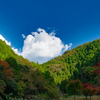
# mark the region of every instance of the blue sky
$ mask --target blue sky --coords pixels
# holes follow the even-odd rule
[[[98,0],[0,0],[0,31],[1,37],[3,37],[9,42],[11,42],[11,47],[17,52],[15,53],[19,53],[24,57],[30,60],[31,61],[37,61],[41,63],[45,62],[54,57],[60,55],[66,50],[71,47],[71,48],[75,48],[77,46],[87,42],[95,40],[100,38],[100,1]],[[72,45],[69,44],[72,43]],[[24,37],[25,34],[25,39]],[[37,55],[36,53],[37,50]]]

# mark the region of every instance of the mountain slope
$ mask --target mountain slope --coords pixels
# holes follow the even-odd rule
[[[95,84],[96,82],[96,80],[94,80],[96,77],[96,75],[91,72],[94,70],[93,65],[94,65],[98,62],[100,62],[99,60],[100,52],[100,39],[97,40],[92,41],[94,42],[89,42],[79,46],[71,50],[65,52],[62,56],[56,57],[53,59],[45,63],[41,64],[39,68],[43,69],[47,71],[48,70],[53,78],[54,78],[55,83],[57,84],[59,83],[60,85],[62,81],[72,79],[77,79],[77,78],[81,80],[83,82],[91,82]]]
[[[41,71],[40,71],[36,68],[34,67],[36,66],[32,66],[32,63],[26,59],[21,56],[20,56],[16,54],[15,53],[11,48],[10,46],[6,45],[6,43],[4,41],[0,40],[0,96],[4,97],[4,92],[7,95],[11,93],[13,93],[13,96],[22,97],[22,96],[25,97],[25,96],[29,97],[33,95],[33,97],[36,95],[40,95],[41,99],[42,97],[47,99],[48,97],[53,98],[51,97],[56,98],[58,94],[58,88],[54,82],[53,83],[53,78],[49,76],[47,77],[50,77],[50,80],[46,79],[45,75],[43,75]],[[46,73],[49,74],[49,72]],[[52,83],[51,81],[52,79]],[[44,96],[43,94],[44,92]]]

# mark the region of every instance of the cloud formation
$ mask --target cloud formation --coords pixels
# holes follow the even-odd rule
[[[26,35],[22,34],[22,37],[25,38],[25,36]]]
[[[21,55],[22,55],[21,50],[15,49],[17,48],[12,47],[12,49],[16,54]]]
[[[22,52],[22,56],[29,59],[31,61],[33,61],[41,63],[48,61],[48,59],[50,59],[57,56],[61,55],[62,53],[63,52],[67,50],[68,50],[69,47],[71,47],[71,45],[69,46],[66,44],[65,46],[60,39],[61,38],[56,37],[54,31],[49,34],[43,29],[39,28],[36,32],[32,32],[30,35],[28,35],[24,41],[24,44]]]
[[[26,58],[30,61],[38,62],[37,61],[41,64],[44,62],[47,62],[48,60],[60,55],[64,53],[64,51],[68,50],[72,45],[72,44],[71,42],[69,46],[66,44],[65,46],[60,39],[61,38],[56,37],[55,34],[56,34],[55,31],[50,32],[52,33],[47,33],[44,29],[38,28],[36,32],[30,32],[32,33],[25,37],[22,34],[23,38],[25,38],[23,47],[22,48],[22,52],[19,52],[18,49],[14,49],[14,47],[11,48],[14,50],[15,54],[16,53],[23,56],[25,58]]]

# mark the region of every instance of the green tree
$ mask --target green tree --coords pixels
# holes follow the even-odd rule
[[[72,80],[68,81],[68,84],[66,85],[67,91],[73,94],[74,94],[74,100],[75,100],[75,96],[80,90],[82,86],[81,83],[82,82],[78,79],[74,80]]]
[[[4,87],[6,87],[6,83],[2,80],[0,80],[0,93],[3,93],[4,92],[6,88]]]
[[[18,86],[16,82],[13,80],[7,80],[6,83],[6,88],[5,93],[9,94],[12,93],[15,95],[17,95],[17,86]]]

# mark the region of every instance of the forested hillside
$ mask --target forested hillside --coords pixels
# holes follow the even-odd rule
[[[41,71],[40,71],[36,68],[33,66],[32,66],[31,62],[30,62],[26,59],[25,59],[21,56],[19,56],[16,54],[14,52],[11,48],[10,46],[6,45],[6,43],[4,41],[0,40],[0,95],[2,98],[12,93],[13,93],[14,98],[16,96],[17,98],[21,97],[26,98],[24,97],[31,98],[39,96],[45,98],[49,100],[49,96],[51,98],[57,98],[59,89],[53,81],[53,78],[51,77],[50,76],[49,80],[45,78]]]
[[[35,98],[40,97],[44,99],[42,100],[48,100],[52,98],[54,98],[58,100],[59,96],[63,95],[67,92],[66,87],[67,82],[71,80],[71,79],[74,80],[79,79],[81,82],[86,83],[93,83],[93,85],[98,85],[98,80],[97,82],[98,76],[98,75],[92,72],[96,69],[93,66],[97,64],[97,62],[100,62],[100,58],[99,60],[100,54],[100,39],[96,40],[92,41],[94,42],[89,42],[79,46],[71,50],[67,51],[61,56],[56,57],[53,59],[47,62],[40,65],[37,63],[31,62],[27,59],[23,58],[23,57],[16,54],[14,52],[11,48],[10,46],[6,45],[6,43],[4,41],[0,40],[0,96],[3,98],[11,93],[13,93],[13,97],[24,97],[22,98],[28,97]]]
[[[51,73],[49,74],[54,78],[54,82],[60,86],[63,91],[65,91],[65,86],[68,80],[73,79],[73,80],[78,79],[82,81],[82,82],[86,82],[96,84],[97,82],[97,75],[93,73],[94,69],[93,65],[96,65],[97,62],[100,62],[100,58],[99,60],[100,54],[100,39],[96,40],[92,41],[94,42],[89,42],[79,46],[71,50],[65,52],[62,56],[56,57],[53,59],[49,61],[38,66],[36,67],[39,69],[43,72],[47,71]]]

